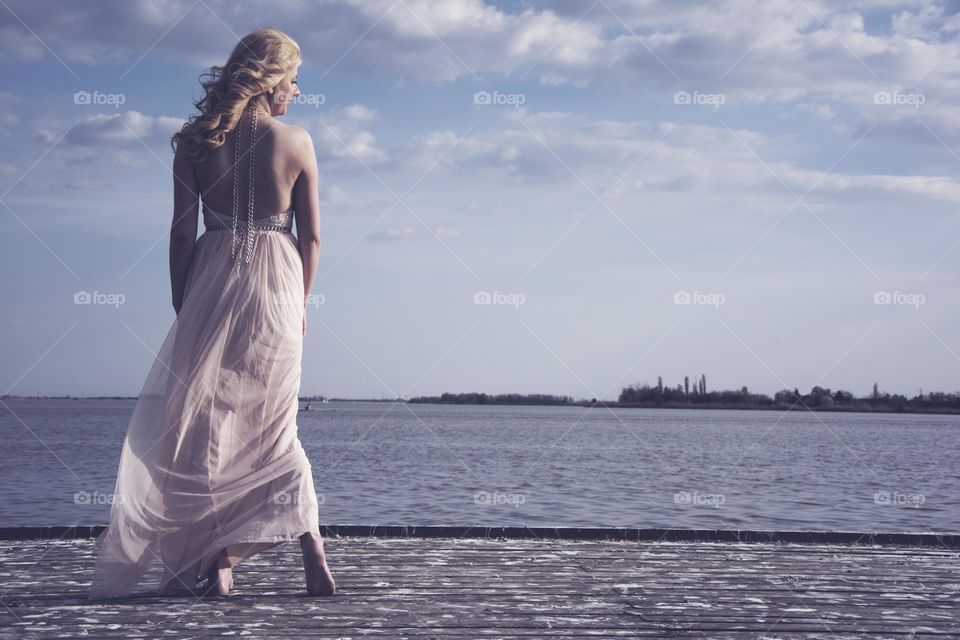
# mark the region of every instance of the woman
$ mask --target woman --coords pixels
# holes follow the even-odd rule
[[[282,31],[265,27],[240,40],[224,67],[213,67],[203,85],[206,94],[194,104],[199,110],[174,137],[174,217],[171,229],[170,264],[173,306],[177,316],[154,362],[134,409],[123,445],[109,525],[97,540],[97,560],[90,598],[129,595],[153,568],[163,573],[159,584],[163,593],[228,594],[233,582],[231,568],[253,554],[297,538],[302,547],[308,594],[332,595],[336,587],[325,560],[311,467],[297,435],[302,344],[306,328],[306,297],[315,279],[320,249],[317,163],[311,138],[305,130],[276,121],[299,93],[295,76],[302,59],[298,45]],[[205,232],[196,237],[201,200]]]

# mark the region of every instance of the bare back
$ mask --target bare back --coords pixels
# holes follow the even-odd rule
[[[255,202],[253,217],[258,219],[295,209],[297,180],[304,168],[302,136],[304,130],[263,116],[258,119],[256,135],[256,150],[254,156]],[[233,212],[233,169],[237,137],[235,131],[228,134],[225,143],[209,153],[203,161],[194,163],[194,170],[202,202],[209,208],[228,215]],[[239,214],[242,220],[246,215],[249,174],[250,127],[249,114],[244,114],[240,141]]]
[[[309,292],[315,279],[320,249],[319,174],[313,142],[309,133],[303,128],[278,122],[271,118],[258,118],[257,143],[254,155],[254,220],[260,220],[293,210],[296,224],[296,239],[303,262],[304,292]],[[173,164],[174,209],[171,227],[171,285],[175,311],[180,309],[196,242],[201,200],[205,208],[222,215],[229,221],[233,212],[234,157],[236,134],[231,132],[222,146],[209,152],[203,161],[193,162],[181,146],[177,146]],[[248,203],[250,130],[248,114],[245,114],[239,142],[240,156],[237,194],[239,199],[238,221],[246,220]]]

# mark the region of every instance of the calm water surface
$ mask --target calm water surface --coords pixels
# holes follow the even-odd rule
[[[404,405],[383,403],[313,403],[313,411],[299,413],[299,436],[312,462],[323,524],[425,524],[598,526],[910,532],[960,532],[960,417],[881,414],[819,414],[748,411],[585,409],[578,407],[511,407]],[[5,453],[0,461],[0,526],[106,523],[123,436],[135,401],[57,400],[17,400],[0,417]]]

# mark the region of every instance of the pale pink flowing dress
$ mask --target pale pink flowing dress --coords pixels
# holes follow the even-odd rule
[[[199,582],[222,549],[227,548],[233,563],[319,528],[317,500],[309,461],[299,439],[297,423],[301,374],[303,301],[303,264],[292,229],[294,214],[288,211],[238,224],[235,217],[203,206],[204,232],[198,239],[189,269],[182,306],[153,363],[134,408],[124,440],[108,528],[96,540],[97,560],[89,598],[128,596],[151,577],[149,588],[159,588],[176,576],[187,574],[189,583]],[[232,241],[249,233],[253,251],[232,256]]]

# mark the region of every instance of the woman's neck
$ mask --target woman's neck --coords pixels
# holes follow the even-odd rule
[[[258,116],[262,118],[265,117],[269,118],[272,117],[270,111],[269,106],[265,101],[255,98],[248,101],[247,110],[251,112],[258,109]]]

